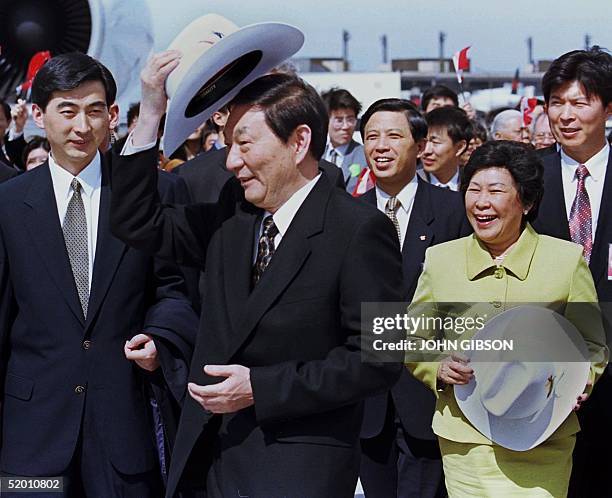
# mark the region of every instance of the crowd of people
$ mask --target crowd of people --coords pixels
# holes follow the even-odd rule
[[[525,451],[512,451],[481,431],[461,410],[453,387],[473,383],[474,370],[466,357],[453,354],[436,361],[364,361],[361,312],[363,302],[456,303],[460,315],[466,302],[487,303],[491,317],[524,301],[563,311],[568,303],[612,302],[612,157],[605,124],[612,115],[612,55],[598,47],[561,54],[542,78],[543,97],[528,117],[519,109],[500,108],[484,116],[445,85],[428,88],[417,103],[394,97],[378,100],[364,110],[348,89],[332,88],[321,94],[286,68],[274,70],[241,87],[229,103],[218,106],[169,158],[162,153],[166,77],[181,63],[181,54],[172,50],[153,55],[142,72],[142,101],[128,109],[128,135],[116,140],[119,117],[114,77],[103,64],[82,53],[61,54],[49,60],[33,79],[31,118],[45,134],[23,137],[29,115],[27,103],[0,104],[0,366],[2,425],[0,449],[0,477],[63,477],[64,497],[349,497],[360,477],[366,498],[471,496],[612,497],[608,480],[612,381],[608,368],[607,321],[564,312],[585,341],[590,361],[588,380],[573,409],[546,440]],[[374,180],[365,194],[358,187],[367,176]]]

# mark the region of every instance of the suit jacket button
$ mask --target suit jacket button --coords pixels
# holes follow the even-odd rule
[[[74,390],[76,394],[81,394],[85,392],[85,387],[81,385],[77,385]]]
[[[502,304],[500,301],[494,301],[490,304],[492,304],[494,308],[501,308]]]
[[[82,344],[83,349],[87,350],[90,349],[91,345],[91,341],[89,340],[84,340]]]

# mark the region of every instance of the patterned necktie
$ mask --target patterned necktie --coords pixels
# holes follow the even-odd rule
[[[401,202],[395,197],[390,197],[387,201],[385,208],[385,213],[389,218],[392,222],[395,227],[397,232],[398,238],[401,245],[401,231],[398,219],[397,218],[397,211],[401,205]]]
[[[253,287],[257,284],[270,262],[275,250],[274,238],[280,232],[274,223],[273,218],[270,214],[269,216],[265,217],[263,223],[263,230],[258,242],[258,247],[256,259],[252,275],[252,283]]]
[[[78,294],[84,317],[87,317],[89,294],[89,276],[88,243],[87,222],[81,193],[82,187],[78,180],[74,178],[71,183],[71,187],[73,194],[68,205],[62,228],[66,247],[68,252],[71,267]]]
[[[586,166],[580,164],[576,171],[576,176],[578,181],[576,195],[570,211],[569,225],[571,240],[583,246],[583,254],[587,263],[589,263],[592,250],[592,219],[590,201],[585,185],[585,180],[590,174]]]

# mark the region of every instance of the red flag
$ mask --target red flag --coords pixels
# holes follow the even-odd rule
[[[468,46],[459,51],[454,54],[452,58],[458,82],[461,84],[462,82],[462,75],[464,70],[469,70],[470,64],[467,54],[468,50],[472,47]]]
[[[31,87],[33,80],[37,73],[41,68],[51,57],[50,51],[39,51],[33,55],[29,63],[26,78],[23,84],[19,87],[18,92],[27,92]]]
[[[528,126],[532,123],[533,117],[532,119],[532,114],[538,104],[537,98],[530,98],[522,97],[520,103],[520,110],[522,114],[523,118],[523,122],[524,126]]]
[[[364,194],[375,186],[376,182],[376,178],[372,172],[369,168],[364,168],[361,172],[357,182],[352,193],[352,197],[358,197]]]

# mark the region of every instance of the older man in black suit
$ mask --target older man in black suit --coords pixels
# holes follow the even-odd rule
[[[361,199],[375,206],[389,217],[396,227],[403,257],[403,275],[402,298],[408,302],[412,299],[421,272],[426,249],[433,245],[458,238],[470,232],[461,196],[452,191],[431,185],[416,175],[417,159],[424,149],[428,130],[426,121],[411,102],[399,99],[383,99],[372,104],[362,117],[361,128],[367,162],[376,179],[376,188],[367,192]],[[431,428],[436,397],[405,370],[390,392],[367,399],[362,434],[362,447],[361,480],[367,498],[432,498],[445,496],[445,492],[441,458],[436,438]]]
[[[190,373],[189,396],[183,410],[168,485],[168,496],[189,485],[192,478],[204,482],[209,498],[235,495],[277,497],[285,496],[352,497],[359,469],[359,434],[362,398],[389,387],[399,376],[401,365],[363,362],[360,335],[361,302],[400,299],[401,263],[394,227],[385,216],[333,186],[317,166],[325,145],[326,111],[315,90],[294,76],[272,74],[256,80],[241,91],[231,104],[230,127],[234,131],[226,165],[238,179],[231,184],[244,190],[244,200],[238,204],[195,205],[183,208],[162,207],[155,192],[154,149],[123,157],[114,173],[113,219],[117,235],[135,246],[156,250],[162,255],[201,265],[207,272],[200,331]],[[152,145],[157,122],[165,108],[164,80],[176,64],[177,53],[169,52],[153,57],[143,75],[144,110],[132,137],[132,147]]]
[[[612,299],[612,281],[609,276],[609,258],[612,248],[612,152],[605,135],[606,120],[612,116],[612,55],[596,47],[588,51],[578,50],[567,53],[556,59],[543,77],[542,86],[551,129],[561,149],[543,156],[544,170],[544,194],[534,228],[541,233],[583,244],[585,258],[589,264],[604,314],[610,320],[610,303]],[[570,484],[570,496],[584,498],[610,495],[608,471],[612,465],[610,446],[612,442],[612,403],[612,375],[609,367],[594,388],[589,400],[578,413],[582,431],[578,434],[574,457],[574,467]]]

